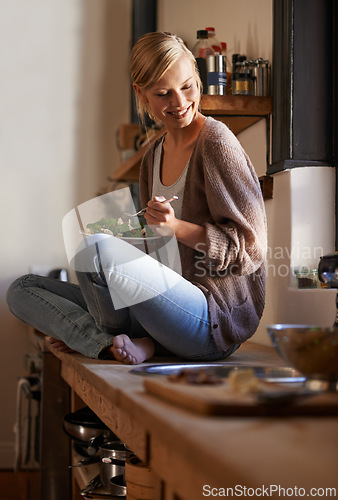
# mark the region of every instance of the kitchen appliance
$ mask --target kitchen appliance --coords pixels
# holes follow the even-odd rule
[[[14,470],[17,471],[27,468],[32,470],[39,468],[40,454],[40,442],[39,438],[40,428],[40,412],[41,386],[40,373],[32,372],[30,376],[19,378],[17,390],[17,406],[16,421],[14,426],[15,440],[15,451]]]
[[[329,288],[333,288],[338,289],[338,252],[334,252],[320,257],[320,261],[318,267],[318,276],[319,280]],[[338,293],[337,291],[336,302],[336,314],[335,321],[333,327],[338,329]]]

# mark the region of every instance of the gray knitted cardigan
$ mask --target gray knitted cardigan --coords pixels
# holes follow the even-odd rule
[[[240,344],[253,335],[256,330],[263,312],[265,299],[265,265],[267,238],[265,209],[260,186],[256,173],[249,159],[239,142],[230,130],[221,122],[209,117],[205,121],[194,146],[189,165],[183,199],[182,219],[206,227],[207,233],[207,252],[203,253],[179,243],[179,247],[182,267],[182,275],[201,289],[207,298],[210,321],[213,336],[219,351],[224,352],[233,344]],[[144,207],[151,197],[153,154],[158,141],[145,152],[140,173],[140,191],[141,203]]]

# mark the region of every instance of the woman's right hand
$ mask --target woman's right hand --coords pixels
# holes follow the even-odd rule
[[[144,216],[146,220],[148,225],[152,225],[165,226],[169,227],[175,231],[175,225],[177,222],[175,215],[175,211],[169,202],[164,203],[162,202],[166,199],[162,196],[154,196],[153,199],[148,202],[148,207],[146,211]]]
[[[154,197],[148,203],[148,207],[144,215],[148,225],[167,227],[170,227],[174,232],[177,240],[191,248],[194,248],[200,251],[205,251],[206,235],[206,231],[205,227],[201,226],[182,220],[176,218],[174,209],[172,207],[169,202],[163,203],[164,197]]]

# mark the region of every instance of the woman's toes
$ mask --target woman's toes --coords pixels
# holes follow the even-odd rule
[[[126,334],[122,334],[115,337],[113,343],[112,349],[112,353],[116,360],[128,364],[137,364],[141,363],[145,360],[150,358],[154,352],[154,344],[151,339],[147,338],[135,339],[130,339]]]
[[[60,352],[71,353],[76,353],[76,351],[70,348],[62,341],[58,339],[51,337],[47,337],[48,342],[52,345],[52,347],[56,349]]]

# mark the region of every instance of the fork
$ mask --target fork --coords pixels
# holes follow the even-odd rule
[[[124,214],[130,217],[133,217],[143,215],[146,211],[148,207],[146,207],[133,214],[127,213],[129,212],[124,212]],[[165,199],[165,200],[159,202],[162,203],[171,202],[178,199],[178,197],[176,196],[174,196],[169,199]]]

